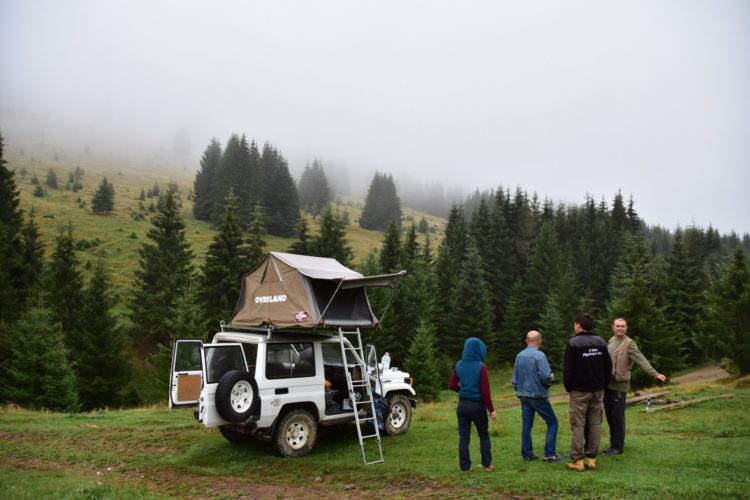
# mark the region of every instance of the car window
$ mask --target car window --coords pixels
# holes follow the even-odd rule
[[[315,363],[314,352],[312,343],[271,343],[267,345],[266,364],[266,378],[271,379],[291,378],[308,377],[315,376]]]
[[[327,365],[343,366],[340,343],[322,343],[322,351],[324,364]],[[356,359],[351,351],[347,351],[347,361],[350,366],[356,364]]]
[[[204,348],[207,368],[206,372],[207,383],[218,383],[219,379],[226,373],[231,370],[247,370],[242,355],[242,350],[236,345],[228,345],[226,346],[213,346]]]
[[[247,364],[247,369],[253,374],[255,370],[257,357],[258,345],[253,343],[241,343]]]
[[[201,371],[201,365],[200,350],[201,346],[200,342],[178,342],[175,357],[175,371]]]

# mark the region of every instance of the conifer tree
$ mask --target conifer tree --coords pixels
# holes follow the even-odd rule
[[[600,330],[609,328],[615,318],[622,317],[628,322],[628,335],[636,341],[640,349],[658,371],[665,372],[673,371],[681,367],[681,352],[674,347],[679,344],[678,338],[672,330],[662,311],[648,291],[650,277],[648,271],[649,256],[640,237],[635,237],[629,247],[625,260],[620,264],[612,279],[611,299],[605,321],[599,323]],[[643,371],[634,371],[632,381],[635,387],[651,382]]]
[[[24,297],[29,297],[33,289],[41,283],[44,267],[44,244],[40,238],[40,232],[35,217],[35,210],[32,208],[29,213],[29,218],[25,223],[22,230],[23,242],[23,264],[24,268],[23,277],[23,286],[21,294]]]
[[[262,260],[266,253],[266,243],[262,236],[265,232],[263,212],[260,206],[256,205],[250,227],[246,246],[245,263],[247,271],[254,269]]]
[[[683,340],[682,345],[687,361],[693,363],[700,361],[702,354],[697,346],[696,342],[702,334],[699,325],[705,309],[705,292],[707,284],[707,278],[702,266],[690,253],[683,243],[682,238],[682,231],[678,230],[675,234],[672,251],[669,261],[668,274],[666,282],[666,316],[675,330],[680,333]]]
[[[275,147],[266,144],[261,159],[262,165],[264,166],[262,183],[263,187],[262,194],[262,203],[265,210],[265,227],[269,234],[286,237],[292,236],[299,217],[300,208],[297,190],[293,179],[289,171],[287,162]]]
[[[48,266],[45,289],[47,302],[54,311],[61,324],[67,346],[70,351],[70,358],[74,368],[79,359],[82,347],[83,307],[83,279],[79,267],[79,261],[74,251],[74,241],[72,231],[72,225],[69,224],[67,230],[59,233],[56,240],[56,246]]]
[[[611,212],[612,226],[616,233],[621,233],[629,229],[629,225],[628,215],[625,208],[622,194],[619,189],[614,199]]]
[[[500,347],[509,349],[499,349],[499,359],[510,363],[515,357],[514,352],[523,340],[529,330],[539,328],[539,320],[546,307],[550,294],[556,290],[563,273],[562,251],[558,242],[552,223],[548,222],[541,227],[527,275],[524,280],[518,281],[513,286],[500,338]]]
[[[402,262],[400,234],[400,230],[396,222],[392,220],[389,224],[385,234],[383,244],[380,251],[380,267],[384,273],[391,273],[400,271],[403,267]]]
[[[131,373],[131,367],[124,355],[126,339],[112,312],[115,302],[112,292],[111,278],[105,268],[103,261],[99,258],[84,294],[83,307],[83,321],[76,373],[80,400],[83,410],[121,406],[123,402],[122,395]]]
[[[204,152],[200,162],[200,168],[196,174],[193,191],[194,197],[193,213],[196,219],[206,221],[210,221],[216,212],[215,204],[218,200],[215,199],[217,178],[221,164],[222,150],[220,143],[216,138],[212,138],[209,144]]]
[[[228,319],[232,312],[239,296],[242,276],[251,269],[246,245],[243,240],[243,233],[236,214],[237,199],[231,191],[226,198],[224,218],[210,246],[202,269],[201,284],[198,295],[203,306],[205,318],[212,324]]]
[[[56,174],[54,170],[53,169],[49,169],[45,182],[45,183],[49,188],[54,189],[58,189],[58,183]]]
[[[152,227],[147,234],[149,242],[145,242],[139,250],[139,269],[136,270],[131,305],[132,336],[136,340],[144,344],[153,346],[160,343],[166,346],[173,336],[177,302],[185,293],[192,278],[193,271],[192,262],[193,254],[185,235],[185,227],[179,214],[175,192],[170,188],[160,200],[157,213],[152,220]]]
[[[318,215],[328,204],[331,200],[331,193],[322,163],[316,158],[311,165],[306,165],[299,182],[299,198],[301,207],[305,210],[314,215]]]
[[[390,222],[394,219],[400,228],[401,221],[401,205],[392,176],[383,174],[377,172],[374,176],[367,193],[365,203],[359,223],[362,228],[369,229],[385,230]]]
[[[750,373],[750,268],[743,250],[738,247],[721,267],[719,275],[712,283],[709,291],[706,317],[701,323],[703,335],[695,339],[707,359],[716,359],[724,355],[732,359],[740,375]]]
[[[33,298],[20,318],[11,326],[15,338],[24,340],[10,343],[10,354],[5,363],[5,374],[0,380],[0,400],[5,400],[32,409],[47,409],[55,411],[76,412],[80,407],[76,390],[76,380],[69,358],[60,324],[55,313],[46,305],[41,297]]]
[[[493,321],[492,310],[489,300],[489,291],[484,276],[482,263],[475,246],[470,242],[456,285],[453,291],[453,299],[454,309],[448,313],[453,317],[452,322],[454,329],[448,339],[446,350],[455,357],[461,355],[464,340],[469,337],[479,337],[489,346],[495,346],[496,337],[492,327]]]
[[[513,246],[508,223],[506,217],[506,213],[508,209],[508,198],[501,186],[495,193],[495,201],[491,216],[491,227],[483,237],[489,240],[489,245],[485,246],[483,258],[487,275],[487,280],[490,285],[491,301],[495,317],[494,328],[500,332],[505,319],[506,309],[514,281]]]
[[[245,228],[249,226],[255,205],[260,201],[260,156],[254,142],[248,144],[246,137],[233,134],[226,143],[220,164],[219,174],[214,184],[214,209],[211,220],[219,221],[223,213],[223,200],[231,187],[238,198],[238,206],[237,211],[241,226]]]
[[[566,342],[570,335],[571,327],[565,327],[566,324],[570,325],[571,321],[570,316],[565,316],[561,311],[562,307],[558,303],[557,298],[552,293],[548,297],[538,323],[538,327],[543,339],[543,350],[553,371],[562,374],[563,355]]]
[[[415,262],[419,256],[419,245],[417,237],[417,229],[416,224],[412,223],[404,236],[404,239],[401,251],[401,255],[402,265],[404,269],[409,270],[413,268]]]
[[[321,212],[320,221],[320,229],[319,234],[313,237],[311,243],[311,247],[312,255],[323,257],[329,257],[335,259],[345,266],[349,265],[353,257],[353,252],[348,242],[345,237],[345,232],[343,222],[338,214],[337,210],[334,214],[334,210],[329,206]]]
[[[91,204],[93,213],[98,214],[103,214],[110,213],[114,210],[115,191],[114,186],[106,180],[106,176],[102,180],[93,196]]]
[[[310,237],[308,234],[309,227],[305,217],[301,217],[296,227],[296,234],[297,238],[295,242],[293,242],[289,249],[289,252],[302,255],[308,255],[311,253],[310,242]]]
[[[15,172],[7,168],[4,156],[4,139],[0,132],[0,322],[13,320],[18,317],[23,299],[24,277],[22,228],[23,224],[23,214],[20,208],[20,200],[19,193],[16,189]]]
[[[453,322],[455,315],[447,314],[455,309],[453,301],[455,296],[453,292],[458,280],[462,264],[465,258],[468,236],[462,208],[455,204],[451,210],[445,230],[444,238],[438,250],[436,265],[436,273],[438,296],[438,309],[446,313],[439,316],[437,326],[437,335],[441,345],[452,340],[454,330],[456,326]]]
[[[444,377],[441,371],[441,361],[439,355],[434,326],[429,323],[420,322],[416,329],[416,333],[404,360],[404,364],[410,375],[414,378],[416,391],[420,398],[426,401],[437,401],[444,384]]]

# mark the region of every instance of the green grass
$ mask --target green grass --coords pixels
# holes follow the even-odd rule
[[[508,382],[509,370],[491,372],[498,419],[491,427],[495,472],[487,474],[478,469],[468,474],[458,472],[455,396],[446,391],[439,403],[423,405],[415,411],[412,427],[405,436],[383,438],[384,464],[362,466],[354,426],[321,430],[317,446],[310,455],[296,459],[279,459],[267,442],[231,445],[215,430],[202,428],[187,410],[170,412],[162,407],[68,415],[10,408],[0,411],[0,490],[11,493],[11,498],[61,497],[88,498],[178,497],[293,496],[343,496],[386,495],[400,499],[421,495],[491,497],[502,494],[528,496],[643,497],[673,498],[748,497],[750,490],[750,420],[747,415],[750,392],[747,381],[672,389],[672,400],[733,392],[736,397],[705,402],[674,411],[643,413],[643,404],[629,407],[625,456],[599,458],[599,470],[579,474],[566,470],[563,463],[524,462],[520,455],[520,410]],[[561,423],[557,450],[564,453],[570,445],[567,403],[553,404]],[[539,420],[532,433],[537,454],[541,454],[545,427]],[[476,435],[470,444],[475,464],[479,459]],[[562,388],[556,385],[552,395],[562,394]],[[606,424],[602,444],[607,443]]]

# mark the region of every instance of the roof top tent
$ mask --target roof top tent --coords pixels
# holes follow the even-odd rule
[[[243,277],[241,293],[228,327],[233,328],[301,330],[316,330],[343,327],[375,328],[380,322],[373,312],[364,288],[374,286],[395,288],[399,279],[406,272],[367,277],[344,266],[334,259],[275,252],[270,252],[260,264]]]

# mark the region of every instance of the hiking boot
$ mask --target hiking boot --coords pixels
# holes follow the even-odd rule
[[[591,470],[595,470],[597,468],[596,459],[594,458],[585,458],[584,463],[585,467]]]
[[[611,448],[607,449],[602,452],[605,456],[610,456],[621,455],[623,452],[615,448]]]
[[[566,466],[568,469],[573,470],[580,472],[586,471],[585,470],[585,466],[583,462],[583,460],[577,460],[575,461],[569,462]]]
[[[561,457],[556,455],[548,455],[543,458],[543,462],[548,463],[559,462],[565,460]]]

